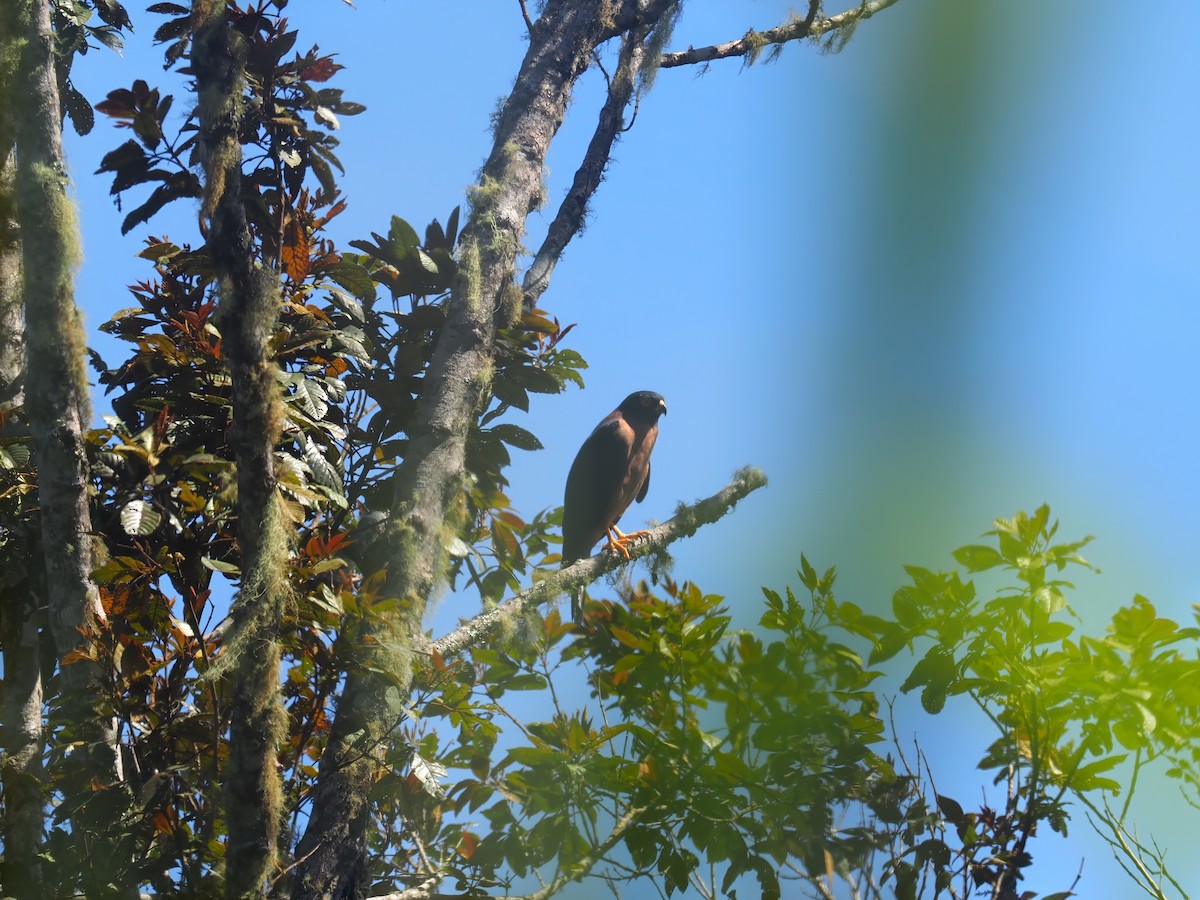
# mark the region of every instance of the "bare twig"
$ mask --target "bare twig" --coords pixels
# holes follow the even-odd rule
[[[765,46],[782,44],[811,37],[817,37],[842,29],[852,27],[894,4],[898,0],[866,0],[859,6],[829,18],[817,18],[811,5],[809,16],[802,20],[796,20],[762,32],[752,30],[740,39],[720,44],[663,54],[658,65],[663,69],[695,64],[700,64],[731,57],[749,57],[753,59]]]
[[[1089,809],[1087,818],[1102,839],[1108,843],[1116,861],[1139,887],[1156,900],[1169,900],[1161,885],[1164,879],[1172,885],[1181,897],[1186,899],[1188,895],[1166,869],[1162,851],[1157,845],[1151,850],[1115,816],[1106,798],[1103,802],[1103,812],[1086,794],[1076,793],[1077,798]],[[1152,861],[1152,865],[1147,863],[1147,856]]]
[[[479,615],[428,645],[427,650],[439,653],[444,659],[455,655],[491,636],[508,617],[519,617],[528,609],[553,600],[565,592],[585,585],[625,564],[624,558],[613,553],[601,552],[587,559],[580,560],[558,572],[550,573],[545,579],[490,610]],[[715,495],[691,505],[681,504],[673,518],[649,531],[647,536],[636,545],[631,554],[635,559],[658,552],[674,541],[690,536],[703,526],[719,520],[747,495],[766,484],[766,476],[759,469],[747,468],[736,473],[733,481]]]
[[[529,13],[526,0],[518,0],[522,14],[524,20],[528,31],[531,37],[534,31],[535,24]]]
[[[450,900],[451,895],[440,893],[437,889],[443,879],[443,876],[434,876],[415,886],[404,890],[374,897],[370,900]],[[455,893],[454,898],[462,895]]]

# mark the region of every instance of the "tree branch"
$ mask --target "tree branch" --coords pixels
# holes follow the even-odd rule
[[[4,522],[7,533],[0,559],[0,583],[5,584],[4,612],[0,617],[0,650],[3,654],[4,676],[0,733],[3,737],[0,776],[4,798],[3,830],[6,850],[0,865],[0,882],[12,896],[40,896],[44,894],[39,851],[43,828],[44,742],[42,728],[43,701],[37,615],[40,598],[27,569],[31,520],[19,514]],[[0,124],[0,440],[28,439],[28,430],[22,416],[24,369],[24,322],[22,312],[20,246],[11,204],[16,168],[13,139],[6,124]],[[12,73],[0,68],[0,123],[12,122],[8,99]],[[7,46],[7,14],[0,12],[0,47]]]
[[[506,619],[522,616],[526,610],[551,601],[574,588],[582,587],[625,565],[625,559],[619,554],[603,552],[579,561],[559,571],[550,573],[541,581],[488,611],[479,615],[428,645],[428,650],[439,654],[444,658],[452,657],[481,642],[499,630]],[[736,473],[732,482],[716,494],[690,505],[680,504],[673,518],[653,528],[631,551],[631,558],[636,559],[658,553],[677,540],[693,535],[702,526],[716,522],[732,510],[740,500],[766,484],[766,477],[758,468],[746,468]]]
[[[548,900],[564,888],[568,883],[579,879],[602,861],[605,855],[616,846],[628,830],[647,809],[643,807],[631,807],[617,822],[605,840],[589,855],[578,861],[569,872],[561,872],[547,885],[538,891],[515,900]]]
[[[274,456],[282,419],[280,390],[267,346],[278,316],[279,290],[276,272],[258,264],[243,201],[241,132],[245,52],[224,0],[193,0],[194,33],[191,57],[198,99],[199,137],[206,182],[202,215],[208,219],[207,246],[219,282],[220,324],[231,376],[233,417],[230,433],[237,473],[237,535],[242,579],[222,655],[209,675],[232,671],[230,750],[226,789],[229,842],[226,860],[226,895],[231,897],[258,896],[275,863],[282,818],[282,789],[275,759],[286,723],[279,695],[280,646],[277,632],[287,597],[285,569],[290,552],[277,496]]]
[[[461,235],[458,272],[451,290],[445,324],[424,380],[424,391],[405,457],[396,475],[396,495],[384,536],[392,548],[379,592],[380,599],[398,601],[399,615],[364,623],[365,639],[355,648],[361,657],[351,666],[322,760],[308,825],[296,853],[306,860],[296,869],[295,898],[342,897],[361,892],[367,868],[366,850],[370,785],[380,762],[377,754],[362,749],[383,747],[395,722],[395,708],[409,699],[414,643],[422,640],[422,621],[427,599],[445,576],[448,536],[463,527],[466,439],[487,401],[498,329],[514,321],[521,311],[523,294],[512,282],[528,215],[542,203],[542,180],[547,152],[566,113],[577,77],[586,69],[595,47],[632,15],[653,17],[656,9],[666,10],[668,0],[653,0],[647,5],[627,0],[614,16],[608,0],[548,0],[535,28],[513,88],[498,117],[492,150],[471,193],[471,216]]]
[[[122,779],[116,729],[112,717],[102,712],[109,691],[93,641],[106,618],[92,574],[94,563],[92,527],[88,496],[90,476],[86,440],[91,410],[85,366],[86,340],[82,319],[74,298],[74,282],[80,257],[76,212],[68,193],[68,178],[62,143],[62,116],[55,62],[57,44],[48,0],[6,0],[0,13],[0,56],[7,103],[3,155],[6,170],[15,146],[15,169],[10,169],[12,192],[3,199],[14,202],[22,256],[19,277],[10,256],[14,234],[6,234],[5,280],[20,278],[24,310],[25,414],[28,420],[37,475],[41,564],[44,568],[46,616],[59,661],[58,694],[50,705],[51,728],[56,730],[60,745],[79,748],[61,759],[56,790],[73,802]],[[6,735],[10,748],[27,736],[35,741],[9,764],[33,773],[40,764],[41,698],[38,665],[36,629],[30,614],[39,601],[16,593],[5,600],[16,621],[5,651],[5,703],[20,705],[5,712],[36,717],[24,723],[21,735]],[[114,836],[74,813],[71,819],[72,839],[88,847],[89,876],[104,884],[118,865]],[[13,835],[22,848],[40,839],[45,797],[31,798],[28,782],[13,800],[31,833]],[[36,882],[38,863],[29,858],[27,876]],[[13,698],[7,697],[10,663],[14,673]],[[5,875],[19,868],[8,864],[6,843]],[[5,334],[6,354],[15,335]],[[6,301],[5,317],[15,312]]]
[[[899,0],[865,0],[860,6],[831,17],[817,17],[818,2],[810,0],[809,14],[805,19],[793,21],[762,32],[752,30],[740,39],[726,43],[662,54],[659,65],[663,69],[687,65],[700,64],[731,57],[747,57],[752,63],[764,47],[812,37],[819,37],[836,31],[853,29],[858,23],[895,4]]]
[[[641,25],[622,37],[617,68],[609,80],[607,97],[599,113],[595,131],[568,192],[562,201],[545,238],[523,280],[526,308],[536,308],[538,299],[548,287],[553,270],[570,240],[582,230],[589,201],[601,183],[614,145],[623,129],[625,109],[631,100],[644,55],[644,41],[652,28]]]
[[[535,28],[535,24],[529,13],[526,0],[518,0],[523,18],[526,25],[528,34],[532,36]]]

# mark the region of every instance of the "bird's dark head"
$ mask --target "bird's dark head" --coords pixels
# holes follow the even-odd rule
[[[667,410],[664,398],[658,393],[651,391],[639,391],[629,395],[619,406],[619,410],[627,421],[651,424],[656,423],[660,416],[666,414]]]

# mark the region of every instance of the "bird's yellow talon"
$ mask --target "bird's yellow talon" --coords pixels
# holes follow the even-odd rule
[[[628,562],[631,558],[630,551],[633,545],[650,534],[649,530],[641,530],[630,533],[623,533],[615,525],[610,527],[608,534],[608,541],[604,548],[613,552],[619,552]]]

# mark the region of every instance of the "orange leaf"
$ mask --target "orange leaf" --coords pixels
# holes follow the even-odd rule
[[[66,653],[60,661],[60,665],[65,665],[80,661],[96,661],[96,656],[90,647],[71,650]]]
[[[344,67],[334,62],[331,57],[322,57],[300,70],[299,77],[304,80],[309,81],[323,82],[328,80],[338,71]]]
[[[467,860],[471,859],[477,848],[479,840],[477,836],[469,832],[464,830],[459,844],[457,850],[462,857]]]
[[[306,229],[297,216],[289,216],[285,224],[281,260],[285,273],[294,281],[299,282],[308,276],[311,256],[311,239]]]

